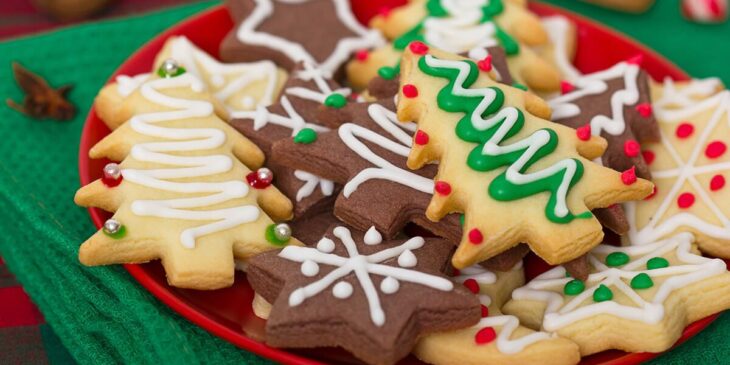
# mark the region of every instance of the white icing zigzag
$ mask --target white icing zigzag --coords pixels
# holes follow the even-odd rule
[[[515,300],[533,300],[546,302],[547,306],[542,323],[543,328],[548,331],[556,331],[575,322],[601,314],[608,314],[627,319],[653,324],[663,320],[665,313],[664,302],[673,291],[710,277],[726,272],[726,266],[723,260],[706,258],[691,253],[693,237],[690,233],[682,233],[668,239],[641,246],[619,247],[600,245],[587,255],[594,270],[585,282],[585,289],[579,294],[573,297],[566,298],[562,292],[564,285],[574,279],[566,276],[566,271],[561,265],[535,278],[525,286],[514,291],[511,297]],[[643,272],[654,280],[665,279],[656,289],[652,289],[650,298],[645,299],[626,283]],[[601,285],[622,292],[634,305],[621,304],[611,300],[582,305],[585,301],[592,301],[592,294]],[[674,252],[679,263],[666,267],[647,270],[647,263],[650,259],[663,256]],[[620,267],[609,267],[600,259],[617,252],[627,254],[631,260]]]

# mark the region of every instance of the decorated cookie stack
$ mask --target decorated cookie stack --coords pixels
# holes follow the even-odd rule
[[[227,5],[236,25],[220,45],[221,62],[182,36],[168,38],[149,74],[122,76],[99,92],[94,109],[113,132],[91,149],[90,157],[113,160],[104,168],[103,178],[78,190],[76,203],[113,212],[100,231],[81,246],[80,262],[89,265],[162,261],[170,285],[207,291],[232,285],[235,266],[243,269],[256,295],[253,303],[239,303],[267,321],[264,342],[280,348],[341,347],[368,364],[393,364],[411,354],[431,364],[576,364],[584,356],[611,349],[638,352],[661,352],[672,346],[688,323],[730,308],[730,278],[723,260],[700,255],[730,258],[730,194],[724,179],[730,178],[730,93],[714,80],[652,82],[639,55],[589,75],[572,67],[576,31],[570,22],[560,17],[539,19],[519,0],[411,0],[401,7],[382,11],[366,27],[357,22],[347,0],[229,0]],[[533,254],[554,267],[527,282],[523,270],[523,256]],[[605,244],[604,228],[621,237],[624,247]]]

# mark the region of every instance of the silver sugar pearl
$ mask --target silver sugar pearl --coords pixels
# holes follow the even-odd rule
[[[292,231],[289,225],[285,223],[278,223],[274,228],[274,234],[277,239],[281,241],[286,241],[290,239],[292,234]]]
[[[162,64],[162,70],[166,75],[173,76],[178,72],[179,68],[179,66],[176,60],[172,59],[166,59]]]
[[[120,230],[121,226],[122,226],[120,222],[114,219],[109,219],[104,223],[103,228],[104,232],[108,234],[115,234]]]
[[[273,179],[273,172],[269,169],[265,167],[264,167],[257,169],[257,179],[261,181],[266,181],[271,182]]]
[[[120,166],[116,163],[108,163],[103,169],[104,176],[115,180],[118,179],[121,175],[121,170]]]

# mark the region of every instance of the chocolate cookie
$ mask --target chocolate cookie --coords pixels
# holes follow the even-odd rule
[[[317,244],[311,247],[292,247],[255,256],[250,262],[248,269],[248,279],[255,291],[273,305],[266,327],[266,341],[270,346],[298,348],[340,346],[369,364],[391,364],[408,355],[422,334],[458,329],[476,324],[481,316],[481,305],[477,297],[462,285],[455,284],[442,274],[449,268],[449,258],[454,246],[442,240],[414,237],[406,240],[384,241],[374,227],[365,233],[351,230],[343,226],[333,226]]]
[[[227,2],[230,13],[238,25],[226,36],[220,47],[221,58],[228,62],[254,61],[268,59],[289,70],[293,69],[297,62],[304,61],[316,65],[327,77],[332,77],[350,57],[355,51],[382,45],[384,41],[379,31],[365,28],[354,17],[348,0],[316,0],[294,1],[270,0],[231,0]]]

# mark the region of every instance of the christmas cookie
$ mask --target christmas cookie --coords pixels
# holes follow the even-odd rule
[[[480,317],[480,304],[476,296],[461,285],[456,285],[444,275],[453,246],[443,240],[415,237],[405,240],[386,241],[374,228],[364,232],[355,231],[343,226],[333,226],[323,238],[313,246],[307,247],[290,246],[280,250],[259,254],[249,262],[248,279],[255,291],[268,302],[273,304],[266,326],[266,343],[275,347],[302,348],[340,346],[368,364],[393,364],[410,352],[421,335],[438,331],[454,330],[476,324]]]
[[[336,127],[340,124],[338,115],[345,105],[352,102],[350,89],[341,87],[330,79],[323,78],[310,64],[301,63],[292,73],[278,102],[270,107],[259,107],[253,111],[241,111],[234,113],[231,125],[259,146],[269,158],[273,143],[279,140],[291,140],[298,144],[306,145],[315,142],[319,133],[329,131],[331,127]],[[276,176],[275,185],[294,202],[294,216],[299,217],[324,210],[330,209],[338,190],[333,181],[311,173],[305,166],[296,165],[289,168],[269,159],[268,165]]]
[[[237,25],[221,43],[220,52],[222,59],[228,62],[247,62],[261,60],[271,60],[288,70],[293,69],[297,62],[307,62],[314,65],[325,77],[332,78],[345,62],[358,50],[367,49],[382,45],[384,41],[379,31],[365,28],[354,18],[348,0],[308,0],[298,1],[276,0],[227,0],[230,13]]]
[[[478,294],[482,307],[482,318],[479,323],[471,327],[455,331],[432,334],[421,339],[414,350],[414,354],[425,362],[433,364],[453,364],[472,365],[491,364],[514,365],[571,365],[579,362],[580,356],[577,345],[569,340],[563,339],[544,332],[537,332],[520,325],[518,317],[502,314],[500,309],[515,288],[524,284],[524,279],[521,263],[508,272],[493,273],[479,266],[465,268],[454,279]]]
[[[730,308],[730,275],[723,260],[706,258],[699,255],[693,243],[693,236],[687,232],[641,246],[619,247],[600,245],[588,255],[592,270],[587,280],[581,281],[567,276],[563,267],[557,267],[537,277],[512,293],[512,300],[503,308],[505,312],[516,315],[527,326],[553,332],[577,343],[583,356],[610,349],[618,349],[630,352],[661,352],[671,347],[681,335],[685,326],[699,319]]]
[[[549,40],[538,18],[523,6],[510,1],[495,0],[467,1],[441,0],[414,0],[404,6],[394,9],[373,19],[370,24],[382,30],[394,40],[392,44],[369,53],[358,54],[356,58],[348,64],[348,77],[355,86],[362,87],[376,75],[388,77],[397,72],[400,53],[413,41],[417,40],[446,51],[466,55],[478,62],[489,58],[486,48],[499,45],[506,51],[509,67],[516,82],[537,91],[553,91],[559,89],[560,73],[551,65],[542,59],[531,47],[541,47],[549,45]]]
[[[494,256],[522,242],[527,243],[535,253],[551,264],[563,263],[579,257],[601,242],[603,235],[601,226],[590,211],[627,200],[640,199],[651,193],[653,187],[650,182],[636,177],[633,169],[620,173],[591,162],[603,154],[607,142],[599,136],[582,137],[573,129],[550,122],[525,111],[540,100],[521,90],[501,85],[482,74],[474,61],[431,49],[421,54],[406,51],[402,64],[401,90],[398,96],[398,116],[400,120],[415,120],[419,126],[415,136],[429,136],[423,143],[414,143],[408,159],[408,167],[417,169],[432,161],[440,161],[436,184],[442,188],[436,189],[426,212],[428,218],[437,221],[450,212],[465,212],[464,235],[452,261],[455,267],[462,268]]]
[[[631,243],[640,245],[655,241],[679,232],[691,232],[695,234],[700,250],[716,257],[730,258],[730,197],[730,189],[726,182],[730,177],[730,151],[726,151],[730,143],[730,91],[717,92],[719,84],[714,80],[706,80],[676,85],[669,81],[662,87],[657,87],[656,93],[658,97],[653,106],[662,134],[661,143],[644,145],[644,156],[651,170],[656,187],[653,195],[643,201],[624,204],[631,227],[628,238]]]
[[[287,225],[274,222],[291,217],[291,202],[272,185],[252,182],[262,180],[271,172],[264,168],[251,171],[261,165],[263,155],[260,150],[215,115],[202,81],[188,73],[166,68],[161,72],[165,77],[154,75],[131,90],[118,83],[108,85],[96,100],[101,100],[115,92],[114,100],[124,100],[116,109],[127,112],[128,120],[91,149],[91,158],[106,158],[123,162],[106,164],[103,177],[80,189],[74,198],[77,204],[87,207],[91,206],[114,212],[113,217],[105,222],[103,228],[82,244],[79,254],[80,261],[87,265],[100,265],[116,263],[139,263],[161,258],[170,285],[198,289],[215,289],[232,285],[234,278],[234,258],[246,259],[256,253],[298,243]]]

